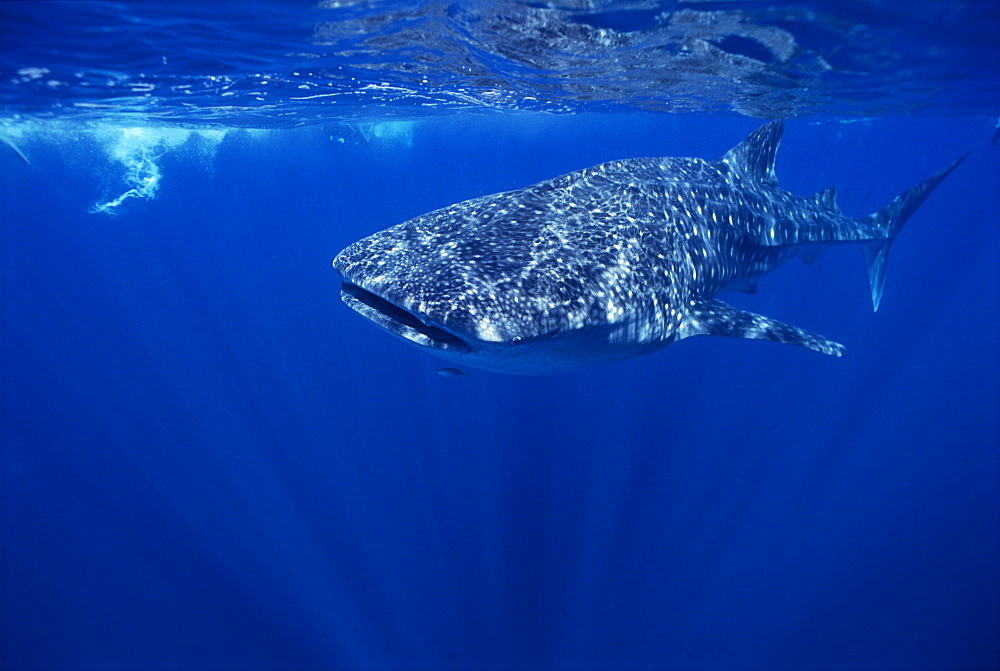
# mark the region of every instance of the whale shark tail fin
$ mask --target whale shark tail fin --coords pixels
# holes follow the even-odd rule
[[[862,243],[861,247],[865,260],[869,280],[874,311],[878,310],[883,290],[889,250],[895,238],[905,223],[920,206],[931,192],[969,155],[965,154],[943,170],[900,195],[879,211],[868,216],[868,220],[883,238]]]

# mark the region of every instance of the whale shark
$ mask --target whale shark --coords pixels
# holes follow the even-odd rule
[[[697,334],[767,340],[796,345],[839,358],[845,346],[787,323],[739,309],[716,298],[723,291],[755,292],[759,279],[794,256],[811,264],[826,247],[848,243],[858,244],[864,256],[874,309],[880,307],[889,249],[904,224],[928,196],[965,157],[902,194],[879,211],[859,219],[842,214],[832,188],[804,198],[779,188],[773,164],[783,129],[782,121],[767,122],[719,159],[670,157],[617,160],[562,175],[527,187],[463,201],[398,224],[348,245],[332,262],[341,279],[341,298],[348,306],[388,332],[431,353],[464,366],[515,374],[559,373],[643,355]]]

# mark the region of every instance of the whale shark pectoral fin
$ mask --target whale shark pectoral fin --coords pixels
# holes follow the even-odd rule
[[[822,353],[839,357],[845,352],[844,346],[818,335],[761,315],[737,309],[719,300],[709,299],[692,302],[678,331],[678,337],[683,338],[695,335],[710,335],[737,338],[768,340],[797,345]]]

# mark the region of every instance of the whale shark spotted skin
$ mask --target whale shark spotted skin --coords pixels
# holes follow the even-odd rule
[[[464,201],[409,220],[353,243],[336,256],[333,265],[342,277],[341,297],[347,305],[386,330],[441,357],[468,366],[509,373],[532,374],[564,372],[653,352],[681,339],[700,334],[769,340],[798,345],[829,355],[841,356],[844,346],[818,335],[764,316],[740,310],[714,298],[721,290],[755,291],[758,279],[795,255],[811,263],[825,247],[854,242],[864,251],[874,308],[880,304],[888,251],[899,230],[926,197],[965,157],[895,199],[882,210],[860,219],[841,214],[832,188],[804,198],[778,188],[773,163],[784,125],[778,121],[767,123],[719,159],[681,158],[639,158],[608,162],[519,189]]]

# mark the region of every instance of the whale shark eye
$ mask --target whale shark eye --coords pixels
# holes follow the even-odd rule
[[[510,341],[512,345],[516,345],[520,343],[522,341],[522,337],[520,336],[513,336]]]

